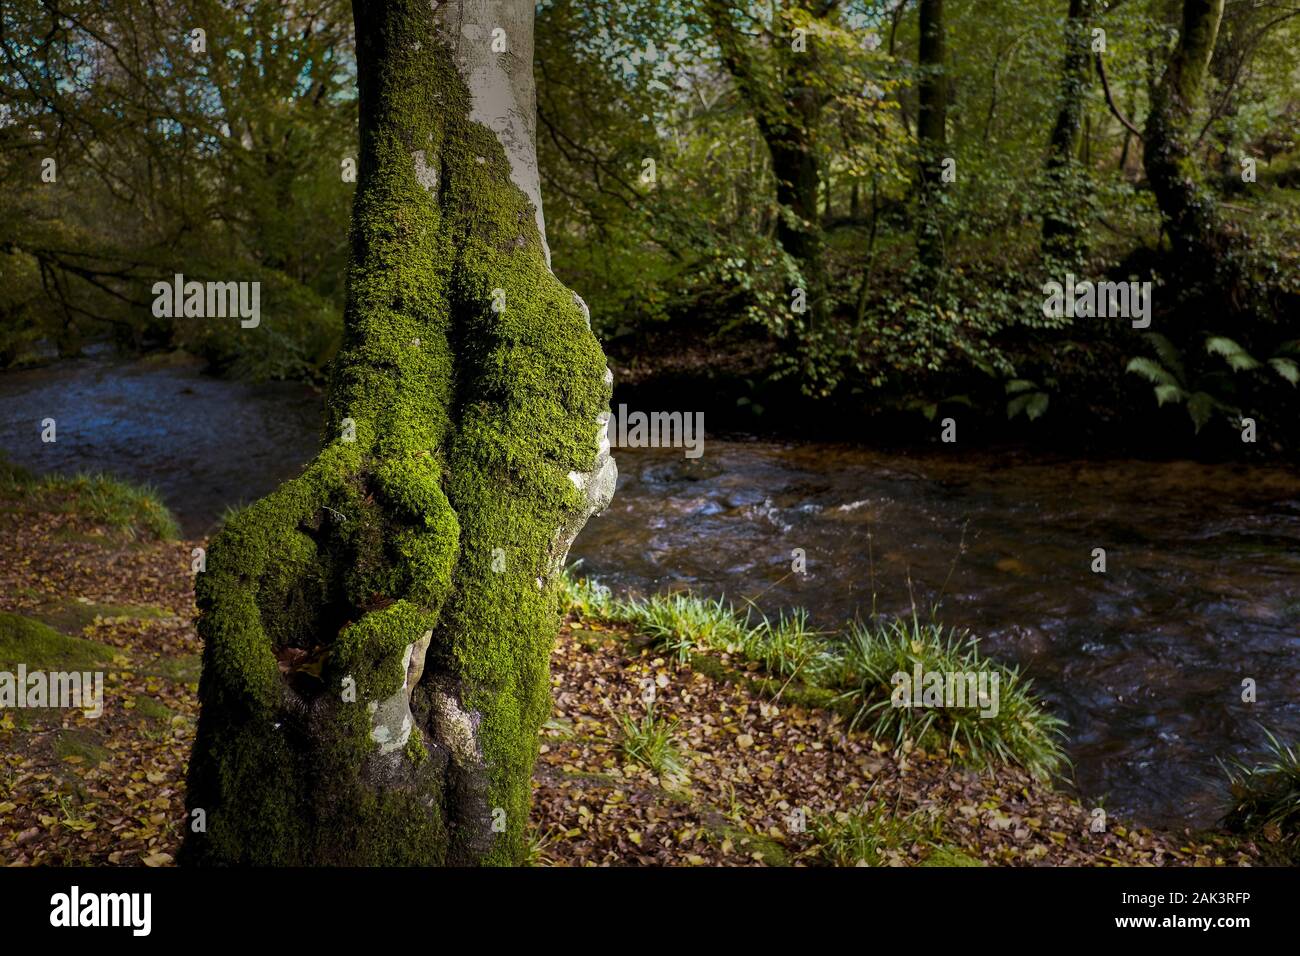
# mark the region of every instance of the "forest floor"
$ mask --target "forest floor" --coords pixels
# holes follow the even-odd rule
[[[1094,833],[1095,812],[1013,768],[983,775],[955,767],[944,757],[917,752],[901,754],[846,729],[840,716],[768,696],[723,654],[690,668],[664,657],[627,629],[571,617],[562,629],[553,658],[554,712],[544,731],[535,780],[532,862],[544,865],[913,865],[1242,865],[1257,862],[1254,847],[1217,834],[1153,832],[1110,819]],[[0,502],[0,669],[103,670],[104,714],[91,720],[78,710],[0,710],[0,862],[10,865],[172,865],[184,824],[184,775],[196,725],[200,645],[193,623],[191,549],[199,543],[136,537],[68,511],[11,496]],[[656,771],[628,757],[623,743],[628,721],[664,732],[658,753],[677,757]],[[647,720],[647,686],[654,683],[654,721]]]

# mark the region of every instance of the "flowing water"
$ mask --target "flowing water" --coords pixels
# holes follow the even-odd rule
[[[913,600],[924,614],[938,600],[943,622],[971,629],[989,655],[1022,667],[1068,726],[1068,748],[1081,794],[1150,825],[1212,824],[1224,797],[1215,757],[1250,752],[1262,741],[1261,724],[1300,738],[1300,476],[1285,468],[1123,460],[1102,462],[970,452],[889,453],[844,446],[708,439],[702,458],[687,461],[680,449],[619,450],[619,489],[611,509],[590,522],[572,549],[584,572],[622,591],[681,590],[754,602],[766,612],[802,605],[828,630],[872,610],[908,613]],[[101,469],[157,485],[190,534],[206,533],[227,505],[254,499],[297,470],[316,449],[320,401],[310,390],[288,385],[254,387],[205,378],[194,370],[91,362],[0,376],[0,446],[12,460],[39,470]],[[57,419],[58,442],[40,443],[40,420]],[[1256,682],[1258,702],[1242,703],[1242,681]],[[806,554],[806,574],[791,572],[794,548]],[[1106,573],[1092,572],[1096,547],[1106,549]]]

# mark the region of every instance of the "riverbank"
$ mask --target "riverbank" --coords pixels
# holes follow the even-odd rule
[[[1154,831],[1129,826],[1112,815],[1096,833],[1094,811],[1016,767],[981,773],[960,767],[943,754],[895,748],[847,726],[843,715],[807,700],[797,704],[753,664],[704,647],[685,664],[633,628],[600,620],[574,607],[566,618],[552,659],[555,711],[545,729],[535,779],[533,826],[536,864],[779,865],[783,864],[960,865],[1249,865],[1259,858],[1254,846],[1220,834]],[[72,710],[15,710],[0,716],[0,858],[10,865],[170,865],[176,856],[184,813],[184,773],[197,715],[198,640],[193,627],[191,541],[162,539],[141,523],[108,523],[68,499],[10,489],[0,502],[0,663],[105,670],[104,715],[94,720]]]

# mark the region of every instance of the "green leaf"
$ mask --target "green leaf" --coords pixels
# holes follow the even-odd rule
[[[1300,366],[1295,361],[1288,358],[1275,357],[1269,360],[1269,365],[1282,377],[1295,387],[1300,381]]]
[[[1023,393],[1011,399],[1007,405],[1007,413],[1008,419],[1012,419],[1022,412],[1032,421],[1041,416],[1047,409],[1049,402],[1049,396],[1041,391]]]
[[[1186,392],[1180,387],[1176,385],[1166,384],[1156,385],[1155,390],[1158,405],[1162,406],[1167,402],[1178,402],[1186,399]]]
[[[1180,350],[1166,337],[1158,333],[1147,333],[1146,337],[1151,344],[1159,360],[1180,381],[1185,381],[1185,374]]]
[[[1234,371],[1245,371],[1259,367],[1260,363],[1251,356],[1236,341],[1220,336],[1213,336],[1206,340],[1205,348],[1209,354],[1222,356]]]
[[[1210,419],[1217,402],[1211,396],[1204,392],[1196,392],[1187,399],[1187,408],[1195,427],[1195,430],[1198,434],[1201,429]]]
[[[1126,371],[1140,375],[1155,385],[1166,385],[1178,387],[1178,381],[1168,370],[1150,358],[1142,357],[1133,357],[1127,364]]]
[[[1021,379],[1014,379],[1006,383],[1006,393],[1010,395],[1034,389],[1037,387],[1035,383],[1029,380]]]
[[[1045,412],[1049,404],[1049,396],[1043,392],[1038,392],[1030,394],[1030,401],[1026,409],[1029,420],[1035,420]]]

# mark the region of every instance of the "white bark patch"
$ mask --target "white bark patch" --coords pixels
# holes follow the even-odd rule
[[[460,765],[479,765],[483,762],[477,731],[480,715],[464,710],[450,682],[444,679],[435,684],[432,702],[434,717],[435,735],[439,743],[447,748]]]
[[[596,458],[592,469],[586,472],[570,471],[568,477],[585,499],[585,505],[579,513],[556,530],[550,546],[547,573],[553,575],[561,571],[572,543],[590,516],[604,511],[614,497],[617,481],[617,466],[612,456],[607,428],[610,413],[606,410],[598,416],[597,421],[600,426]],[[606,368],[606,382],[612,382],[612,372]]]
[[[437,199],[439,184],[439,173],[437,167],[428,163],[426,159],[426,154],[424,150],[416,150],[412,154],[415,175],[417,182]]]
[[[535,143],[536,109],[532,72],[533,39],[531,3],[526,10],[518,0],[464,0],[442,10],[438,21],[453,51],[454,62],[471,95],[471,120],[490,129],[501,144],[510,164],[512,181],[524,192],[533,206],[545,264],[550,269],[550,252],[546,237]],[[500,53],[492,51],[493,29],[502,28],[508,37],[508,52]]]
[[[406,647],[402,665],[405,676],[403,685],[395,694],[383,700],[370,701],[368,708],[371,717],[371,740],[379,746],[380,754],[387,754],[405,747],[414,725],[410,704],[411,695],[423,672],[426,655],[432,639],[432,631],[427,631],[420,639]]]
[[[582,298],[575,292],[572,293],[576,306],[578,306],[582,314],[587,327],[590,331],[591,327],[591,322],[590,309]]]

